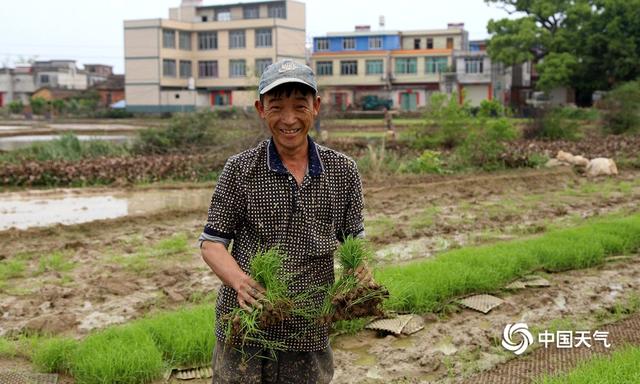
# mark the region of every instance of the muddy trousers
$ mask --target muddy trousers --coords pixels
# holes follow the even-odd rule
[[[321,351],[313,352],[285,352],[275,351],[275,356],[268,351],[257,348],[247,347],[241,352],[223,343],[217,343],[214,350],[213,359],[213,375],[212,384],[327,384],[331,382],[333,375],[333,354],[330,346]]]

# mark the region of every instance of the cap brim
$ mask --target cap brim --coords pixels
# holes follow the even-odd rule
[[[299,83],[306,85],[312,89],[317,93],[317,89],[312,85],[300,79],[291,77],[292,78],[281,78],[273,82],[260,91],[261,96],[262,95],[268,92],[278,86],[286,83],[290,83],[294,82]]]

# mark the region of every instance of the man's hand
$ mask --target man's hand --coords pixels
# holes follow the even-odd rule
[[[245,275],[233,288],[237,293],[237,297],[240,307],[251,312],[252,307],[261,308],[263,307],[258,301],[264,298],[265,289],[248,275]]]
[[[258,301],[264,297],[265,289],[242,270],[223,244],[218,242],[204,241],[201,248],[202,256],[204,260],[211,269],[222,281],[226,285],[234,289],[237,293],[237,297],[240,307],[247,310],[251,310],[251,306],[260,308]]]
[[[367,265],[365,264],[361,264],[360,266],[356,268],[354,274],[359,284],[363,286],[369,286],[369,287],[375,284],[371,271]]]

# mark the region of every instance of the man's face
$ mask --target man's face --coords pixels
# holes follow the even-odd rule
[[[314,119],[319,112],[320,104],[320,98],[309,94],[305,96],[296,90],[288,96],[284,94],[276,96],[272,94],[266,94],[263,98],[263,103],[256,101],[255,105],[261,118],[265,120],[271,132],[273,138],[278,147],[286,150],[293,151],[305,146],[308,132],[313,123]]]

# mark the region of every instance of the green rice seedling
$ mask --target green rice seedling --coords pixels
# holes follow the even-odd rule
[[[376,279],[389,288],[390,296],[385,304],[387,309],[423,313],[440,311],[455,298],[475,293],[494,293],[515,279],[538,270],[557,271],[591,267],[603,263],[607,255],[627,254],[640,250],[640,214],[625,218],[605,219],[595,220],[580,227],[551,231],[538,237],[483,246],[458,249],[440,254],[434,259],[398,266],[391,266],[375,271]]]
[[[301,312],[296,312],[297,303],[301,302],[308,297],[308,292],[291,298],[289,288],[291,277],[283,273],[282,267],[285,256],[278,248],[274,247],[265,251],[258,252],[252,259],[250,263],[250,274],[253,279],[265,288],[264,298],[259,301],[261,306],[248,310],[237,308],[227,315],[224,321],[226,322],[225,337],[227,344],[245,345],[248,341],[273,351],[284,349],[284,343],[268,340],[265,336],[265,329],[278,324],[284,320]]]
[[[53,373],[56,372],[63,372],[68,373],[70,370],[69,362],[70,364],[71,357],[78,346],[78,342],[75,340],[67,338],[53,338],[49,339],[43,340],[34,347],[32,358],[33,362],[40,371]]]
[[[388,293],[384,287],[372,282],[366,286],[360,283],[355,274],[358,268],[365,265],[372,258],[370,249],[366,247],[364,240],[349,235],[337,250],[338,259],[342,272],[339,278],[332,286],[327,289],[327,294],[318,321],[323,324],[328,324],[336,321],[383,315],[381,305],[384,299],[388,297]]]
[[[640,382],[640,372],[638,369],[638,363],[640,360],[640,349],[636,346],[628,346],[615,352],[609,356],[596,357],[582,362],[572,371],[553,376],[547,375],[535,381],[536,384],[585,384],[589,383],[608,384],[634,384]]]
[[[209,305],[200,305],[194,308],[183,308],[170,313],[162,313],[145,318],[135,323],[151,336],[155,344],[162,354],[164,361],[170,366],[196,366],[210,363],[211,354],[216,342],[215,333],[211,331],[215,320],[213,308]]]
[[[99,384],[114,383],[129,384],[148,383],[161,377],[166,367],[162,359],[162,353],[155,344],[150,334],[145,331],[144,327],[133,325],[116,327],[101,331],[89,336],[80,344],[73,354],[70,364],[70,370],[77,384]]]

